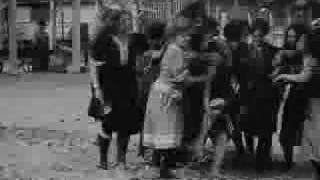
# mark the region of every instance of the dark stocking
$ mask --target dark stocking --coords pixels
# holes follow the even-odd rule
[[[118,163],[125,164],[126,162],[126,155],[129,141],[130,137],[131,136],[127,134],[123,134],[119,133],[118,135],[117,142],[117,159]]]
[[[245,133],[246,146],[248,150],[251,154],[254,154],[254,139],[252,135],[248,133]]]
[[[110,144],[110,138],[105,138],[100,135],[98,135],[98,141],[100,157],[100,165],[98,165],[99,168],[107,170],[108,168],[108,160],[107,156]]]
[[[256,169],[258,172],[262,172],[267,168],[267,164],[271,159],[270,154],[272,142],[272,134],[270,139],[269,135],[268,137],[266,137],[260,136],[259,138],[257,150],[256,157]]]
[[[286,166],[284,170],[290,170],[292,166],[293,160],[293,146],[287,145],[288,146],[283,146],[284,155],[286,163]]]
[[[157,167],[159,167],[160,166],[161,156],[159,151],[155,149],[153,152],[152,157],[152,166]]]
[[[170,150],[161,150],[160,153],[161,158],[160,167],[160,177],[163,178],[167,179],[172,178],[174,178],[174,175],[170,173],[169,167],[170,165],[170,154],[171,154]]]

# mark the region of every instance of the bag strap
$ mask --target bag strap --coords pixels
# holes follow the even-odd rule
[[[160,59],[160,63],[161,62],[164,56],[166,51],[167,51],[169,44],[170,43],[165,43],[163,46],[163,48],[159,58]]]

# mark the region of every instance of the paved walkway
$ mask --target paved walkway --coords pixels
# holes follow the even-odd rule
[[[98,129],[98,125],[88,123],[87,110],[89,99],[88,74],[66,74],[44,73],[33,73],[17,77],[5,75],[0,75],[0,109],[2,128],[0,125],[0,179],[10,179],[35,177],[45,179],[52,177],[63,179],[62,177],[66,177],[69,179],[86,179],[123,180],[127,178],[116,173],[107,173],[96,169],[98,148],[91,143]],[[141,165],[142,160],[136,157],[137,142],[138,136],[132,137],[128,159],[132,167]],[[299,179],[310,179],[311,169],[307,163],[307,168],[299,167],[291,174]],[[270,177],[276,176],[280,173],[274,172]],[[115,151],[111,150],[112,157]]]

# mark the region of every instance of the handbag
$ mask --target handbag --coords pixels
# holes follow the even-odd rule
[[[88,116],[93,117],[91,118],[99,119],[103,117],[104,115],[104,106],[100,99],[98,99],[95,95],[95,93],[93,87],[91,86],[92,95],[90,101],[88,109]]]

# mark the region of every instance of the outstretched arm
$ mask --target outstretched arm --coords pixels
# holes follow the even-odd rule
[[[274,81],[277,81],[282,80],[291,82],[304,83],[309,81],[312,75],[312,68],[316,67],[316,62],[314,58],[313,59],[311,55],[305,55],[304,60],[304,65],[302,71],[298,74],[282,74],[277,77],[276,77]]]

